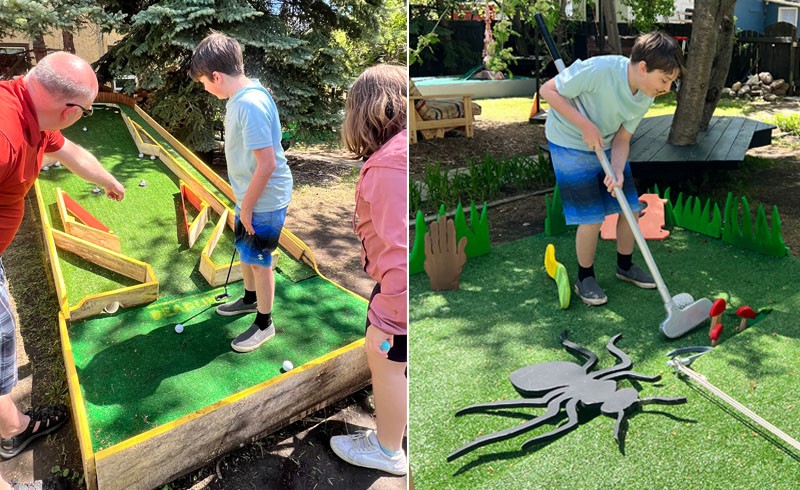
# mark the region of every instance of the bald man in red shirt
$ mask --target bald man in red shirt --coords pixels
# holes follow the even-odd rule
[[[21,223],[24,211],[24,198],[39,174],[44,154],[52,156],[78,176],[103,188],[108,198],[119,201],[124,197],[125,189],[99,162],[92,154],[64,137],[59,130],[69,127],[82,117],[91,115],[91,108],[98,91],[97,79],[90,65],[79,57],[68,53],[58,52],[45,57],[24,77],[11,81],[0,81],[0,456],[7,458],[16,456],[35,439],[55,431],[68,420],[68,409],[63,405],[50,406],[22,413],[16,406],[10,394],[17,381],[15,334],[16,326],[1,255],[13,239]],[[28,483],[8,482],[0,476],[0,490],[36,488],[66,488],[63,481],[49,480]]]

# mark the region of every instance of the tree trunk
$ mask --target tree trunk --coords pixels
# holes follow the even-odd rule
[[[40,61],[44,57],[47,55],[47,48],[44,40],[42,34],[38,34],[33,37],[32,42],[32,46],[36,62]]]
[[[65,51],[74,54],[75,52],[74,37],[72,33],[62,29],[63,49]]]
[[[703,111],[701,130],[707,129],[711,118],[718,103],[727,78],[732,58],[732,53],[735,40],[735,29],[734,12],[735,0],[721,0],[716,18],[719,23],[716,56],[713,64]]]
[[[606,51],[609,53],[618,54],[622,54],[616,11],[615,0],[602,0],[601,4],[603,20],[606,28],[607,38],[608,36]]]
[[[698,134],[703,128],[703,110],[698,109],[704,107],[709,86],[713,63],[717,54],[717,40],[719,36],[719,28],[715,16],[720,10],[719,6],[724,0],[695,0],[692,31],[690,45],[692,50],[688,55],[686,72],[682,78],[681,87],[678,93],[677,106],[668,140],[670,144],[680,146],[692,145],[696,143]]]

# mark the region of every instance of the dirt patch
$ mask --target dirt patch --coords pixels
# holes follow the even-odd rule
[[[442,139],[421,140],[409,148],[409,169],[411,178],[419,178],[423,175],[426,163],[438,162],[443,166],[450,168],[464,167],[468,161],[479,162],[489,155],[497,160],[522,155],[533,156],[537,155],[539,145],[546,142],[543,125],[533,124],[526,122],[501,122],[476,120],[473,138],[466,138],[461,131],[451,131]]]

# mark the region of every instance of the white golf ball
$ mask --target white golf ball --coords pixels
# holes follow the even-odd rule
[[[284,360],[282,364],[283,369],[286,373],[287,372],[293,369],[294,366],[293,366],[292,362],[288,360]]]
[[[96,187],[91,191],[95,194],[100,194],[102,192],[100,188],[98,187]]]
[[[179,334],[183,332],[184,331],[184,327],[181,323],[175,325],[175,332]]]
[[[144,187],[146,186],[146,182],[145,180],[141,180],[139,184],[140,187]]]
[[[82,127],[83,131],[88,131],[87,127],[83,127],[83,129]]]
[[[56,167],[61,167],[61,162],[57,161],[55,162],[54,162],[53,166]]]
[[[45,172],[50,170],[49,166],[46,166],[46,165],[41,168],[42,171],[46,171]]]
[[[156,156],[155,155],[151,155],[150,158],[151,160],[155,160],[156,158]]]
[[[140,158],[144,158],[144,154],[143,153],[139,153],[138,156]]]

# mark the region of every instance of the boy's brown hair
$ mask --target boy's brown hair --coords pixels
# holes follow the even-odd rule
[[[641,61],[645,61],[648,73],[655,70],[660,70],[668,74],[678,73],[678,77],[682,76],[685,70],[683,55],[681,50],[677,42],[673,37],[666,33],[661,31],[655,31],[638,37],[631,51],[630,60],[633,64]]]
[[[202,40],[196,47],[192,55],[191,63],[189,74],[192,80],[196,82],[203,76],[211,80],[213,72],[218,72],[233,76],[244,74],[244,68],[242,50],[238,41],[219,32],[212,31],[212,33]]]
[[[342,129],[342,140],[345,147],[360,158],[369,157],[394,136],[406,128],[408,80],[407,68],[397,65],[381,64],[369,68],[362,73],[350,88],[347,97],[345,109],[345,118]]]

